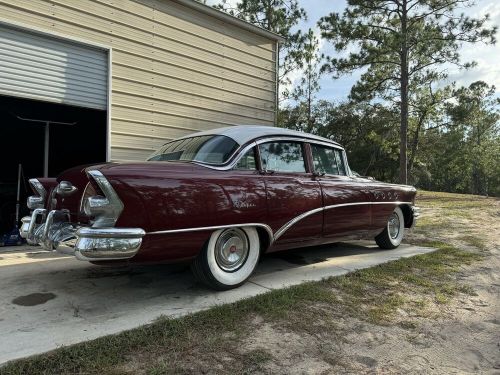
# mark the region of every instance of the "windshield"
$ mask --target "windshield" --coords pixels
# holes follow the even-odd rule
[[[209,135],[205,136],[199,136],[172,141],[164,145],[147,159],[149,161],[196,161],[211,164],[223,164],[228,161],[239,146],[234,140],[228,137],[219,135]]]

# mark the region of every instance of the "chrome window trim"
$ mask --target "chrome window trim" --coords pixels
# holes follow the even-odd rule
[[[350,169],[348,165],[347,160],[345,154],[345,149],[342,147],[333,143],[324,142],[304,137],[286,136],[273,136],[269,137],[265,137],[258,139],[252,141],[245,146],[241,147],[237,150],[235,152],[232,157],[233,159],[228,162],[228,164],[224,165],[217,166],[199,162],[195,161],[190,161],[194,164],[206,167],[215,170],[225,171],[233,169],[237,163],[248,149],[259,145],[265,143],[276,141],[290,141],[302,143],[316,144],[335,148],[342,151],[343,156],[346,167],[346,173],[349,173],[345,176],[351,176]],[[299,173],[303,173],[310,174],[310,172],[296,172]]]
[[[220,136],[228,138],[233,141],[238,146],[234,152],[230,155],[226,162],[222,163],[213,163],[203,162],[195,160],[173,160],[171,161],[190,162],[209,167],[218,167],[223,166],[231,162],[231,160],[237,156],[242,147],[235,139],[229,136],[222,134],[213,134],[212,137]],[[163,144],[160,148],[161,148],[169,144],[177,141],[186,140],[199,137],[207,136],[209,135],[195,135],[195,133],[190,137],[184,137],[172,140]],[[146,160],[147,161],[163,161],[161,160],[149,160],[157,151],[157,150],[150,154]],[[164,162],[168,162],[167,160],[163,160]]]
[[[263,142],[256,141],[258,147],[263,144],[270,143],[286,142],[295,143],[299,143],[301,148],[304,165],[304,171],[276,171],[272,169],[266,170],[268,169],[262,170],[265,171],[275,172],[281,174],[302,174],[307,175],[312,174],[307,171],[308,167],[307,158],[307,152],[304,146],[305,142],[301,140],[297,140],[296,138],[290,137],[293,139],[287,139],[271,140],[267,139],[262,141]],[[262,156],[261,151],[259,147],[259,155]],[[260,163],[262,167],[262,160],[261,158]]]
[[[246,152],[257,145],[256,144],[255,142],[251,142],[251,143],[239,148],[231,157],[234,160],[230,160],[226,165],[215,166],[217,165],[212,165],[196,161],[192,161],[192,163],[198,165],[206,167],[215,170],[225,171],[226,170],[230,170],[234,169],[236,165]],[[258,169],[254,170],[258,172]]]
[[[347,164],[347,159],[345,154],[346,154],[345,150],[338,147],[334,147],[326,145],[319,145],[324,147],[328,147],[339,150],[340,151],[342,156],[342,160],[344,163],[345,174],[333,174],[325,173],[320,176],[335,177],[351,177],[350,170]],[[314,160],[312,147],[311,146],[312,167],[314,170]],[[337,158],[335,153],[335,158],[337,163]],[[311,145],[316,145],[313,143],[311,143]],[[340,170],[340,168],[336,167]]]
[[[333,143],[330,143],[312,139],[305,137],[283,136],[275,137],[270,137],[258,139],[255,141],[257,145],[274,141],[292,141],[312,144],[316,144],[323,145],[335,148],[342,150],[344,150],[344,148],[340,146]]]
[[[379,205],[383,204],[388,205],[401,205],[406,204],[412,206],[414,205],[410,202],[403,201],[381,202],[359,202],[343,203],[321,207],[307,211],[289,221],[281,227],[274,233],[269,225],[261,223],[248,223],[224,225],[215,226],[197,227],[155,231],[146,233],[147,235],[168,234],[202,231],[206,231],[237,227],[245,227],[252,226],[264,228],[269,235],[272,243],[279,239],[283,234],[295,224],[305,218],[314,214],[334,208],[359,205]]]

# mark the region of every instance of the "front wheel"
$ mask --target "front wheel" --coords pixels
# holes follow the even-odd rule
[[[378,246],[383,249],[392,249],[397,248],[400,244],[403,238],[404,234],[404,216],[402,211],[400,207],[396,207],[389,217],[387,224],[385,228],[380,234],[375,237],[375,240]]]
[[[252,227],[242,227],[240,228],[230,228],[218,230],[214,232],[198,256],[191,264],[191,269],[196,278],[211,288],[218,290],[226,290],[238,287],[244,283],[250,276],[253,272],[258,262],[260,254],[260,243],[259,236],[256,229]]]

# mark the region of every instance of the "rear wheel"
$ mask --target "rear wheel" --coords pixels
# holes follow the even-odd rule
[[[230,228],[218,230],[214,232],[198,256],[192,263],[191,267],[192,271],[196,278],[211,288],[218,290],[226,290],[238,287],[244,283],[250,276],[253,272],[258,262],[260,254],[260,243],[259,236],[256,229],[252,227],[243,227],[239,228]]]
[[[389,217],[387,224],[385,228],[379,235],[374,238],[378,246],[383,249],[392,249],[397,248],[400,244],[403,238],[404,234],[404,216],[402,211],[400,207],[396,207]]]

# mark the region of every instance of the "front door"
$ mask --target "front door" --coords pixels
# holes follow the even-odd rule
[[[343,154],[343,150],[337,148],[315,144],[311,144],[311,149],[314,169],[322,189],[324,204],[325,207],[324,214],[323,237],[330,237],[347,238],[351,237],[355,238],[361,235],[365,232],[369,231],[371,222],[371,204],[370,193],[365,183],[358,181],[354,178],[347,176],[347,168],[344,161]]]
[[[261,166],[266,188],[268,208],[268,221],[274,233],[277,245],[294,242],[303,243],[320,237],[323,223],[321,188],[307,169],[304,146],[301,142],[293,141],[271,141],[259,145],[259,150],[261,161]]]

